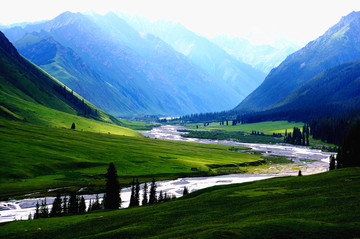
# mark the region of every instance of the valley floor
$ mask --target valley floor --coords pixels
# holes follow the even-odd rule
[[[160,204],[150,206],[111,211],[101,211],[82,215],[0,224],[0,237],[5,238],[298,238],[356,238],[360,236],[360,206],[358,198],[360,197],[360,168],[347,168],[310,176],[274,178],[250,183],[212,187],[192,193],[183,198]]]

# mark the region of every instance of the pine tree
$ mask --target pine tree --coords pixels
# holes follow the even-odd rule
[[[140,185],[138,179],[136,179],[135,190],[135,206],[139,206],[140,204]]]
[[[187,195],[189,192],[187,187],[185,185],[183,192],[183,196]]]
[[[156,193],[156,184],[155,179],[153,179],[151,185],[150,189],[149,204],[153,204],[157,202]]]
[[[71,192],[69,202],[69,213],[78,213],[78,209],[79,207],[78,203],[78,199],[76,195],[76,192]]]
[[[86,207],[85,200],[83,196],[81,196],[81,200],[80,200],[78,212],[80,213],[84,213],[86,211]]]
[[[136,205],[135,200],[135,182],[134,177],[131,185],[131,194],[130,198],[129,207],[132,207]]]
[[[73,122],[71,126],[71,129],[75,130],[75,123]]]
[[[147,184],[145,181],[143,191],[143,197],[142,204],[143,206],[148,204],[147,193],[147,188],[148,190],[147,185]]]
[[[89,204],[87,212],[90,212],[92,209],[92,201],[90,198],[89,203]]]
[[[121,205],[120,190],[120,186],[118,181],[118,177],[116,169],[113,163],[110,163],[109,166],[106,176],[106,187],[104,197],[104,208],[107,209],[118,209]]]
[[[68,212],[69,207],[68,203],[68,199],[66,195],[63,200],[63,204],[62,208],[63,214],[67,214]]]
[[[40,213],[39,208],[40,206],[38,202],[37,201],[35,213],[33,219],[36,220],[34,219],[39,219],[40,217]]]
[[[97,193],[96,198],[92,205],[91,210],[97,210],[101,209],[99,198],[98,194]]]
[[[52,217],[60,216],[62,213],[62,200],[60,196],[60,194],[58,191],[55,199],[54,199],[51,212],[50,215]]]
[[[46,197],[44,201],[42,201],[40,209],[40,218],[48,218],[49,216],[49,212],[46,202]]]
[[[163,193],[161,189],[160,191],[158,201],[159,202],[163,202],[164,200]]]
[[[333,170],[336,169],[336,157],[333,155],[330,156],[330,161],[329,170]]]

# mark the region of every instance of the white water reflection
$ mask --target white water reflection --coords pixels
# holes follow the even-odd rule
[[[157,187],[157,195],[161,190],[164,194],[171,195],[178,197],[182,196],[184,187],[186,186],[190,192],[216,185],[223,185],[227,184],[248,182],[270,178],[276,175],[259,175],[237,174],[235,175],[225,175],[209,177],[195,177],[181,178],[173,180],[160,181],[156,183]],[[17,220],[27,220],[30,213],[34,215],[37,202],[40,206],[42,200],[45,200],[45,198],[35,198],[33,199],[13,200],[4,202],[0,202],[0,223]],[[125,188],[121,190],[122,208],[128,207],[131,194],[131,188]],[[97,195],[83,195],[88,208],[90,200],[94,201]],[[55,197],[45,197],[50,212]],[[142,190],[144,184],[141,184],[140,201],[142,200],[143,194]],[[100,201],[103,197],[103,194],[99,194]],[[148,188],[150,188],[150,183],[148,183]]]

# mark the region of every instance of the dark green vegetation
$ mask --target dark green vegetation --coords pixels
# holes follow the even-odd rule
[[[341,145],[345,136],[348,135],[352,127],[355,127],[356,122],[360,119],[360,110],[354,110],[346,113],[331,117],[325,117],[312,119],[310,122],[310,127],[313,138],[317,139],[338,145]]]
[[[110,162],[114,162],[122,184],[128,184],[134,176],[148,181],[155,176],[158,180],[187,176],[211,175],[215,173],[206,165],[211,164],[225,165],[235,163],[255,162],[262,159],[258,156],[229,150],[231,146],[217,145],[212,145],[165,141],[140,137],[134,137],[94,133],[82,131],[67,129],[39,126],[4,120],[0,120],[0,139],[2,143],[0,149],[0,165],[0,185],[1,199],[13,195],[17,195],[44,189],[75,185],[79,187],[88,186],[90,190],[104,184],[104,170]],[[197,168],[199,171],[191,171],[191,168]]]
[[[249,143],[261,143],[268,144],[274,143],[272,144],[283,142],[281,138],[268,135],[255,135],[249,134],[245,132],[239,131],[235,131],[213,130],[208,130],[204,131],[194,130],[185,130],[182,132],[187,132],[186,134],[182,134],[183,137],[196,138],[210,139],[225,140],[232,140],[240,142]]]
[[[0,237],[5,238],[129,238],[157,237],[162,238],[220,238],[224,237],[235,238],[355,238],[360,236],[360,205],[358,199],[360,195],[360,168],[355,168],[336,170],[311,176],[276,178],[249,183],[207,188],[187,195],[183,198],[164,203],[151,206],[133,208],[121,210],[96,212],[84,215],[7,223],[1,225]]]
[[[141,34],[129,25],[120,17],[113,13],[102,16],[94,14],[90,15],[66,12],[49,21],[7,29],[4,32],[18,48],[19,52],[98,107],[116,116],[125,116],[151,114],[179,115],[192,112],[202,112],[218,110],[225,108],[229,109],[233,107],[251,91],[241,96],[233,88],[230,81],[220,80],[207,72],[182,54],[176,51],[161,39],[150,34]],[[246,66],[248,72],[254,72],[246,78],[252,82],[257,79],[252,88],[253,90],[265,76],[246,64],[238,63]],[[241,85],[240,79],[243,79],[246,73],[238,72],[240,76],[236,84]],[[203,51],[199,54],[204,55]]]
[[[360,120],[358,120],[354,125],[347,136],[343,139],[343,144],[339,147],[337,156],[332,158],[330,162],[330,168],[333,169],[337,168],[354,167],[359,167],[360,165],[360,146],[359,148],[360,142]]]
[[[314,41],[310,42],[303,48],[291,55],[276,68],[271,71],[262,84],[243,101],[240,105],[235,108],[236,111],[246,112],[259,111],[270,109],[285,100],[292,106],[292,95],[288,101],[285,99],[291,91],[297,96],[294,100],[297,106],[306,106],[306,109],[317,106],[323,106],[324,102],[329,103],[337,103],[344,106],[350,101],[355,104],[358,99],[359,92],[355,95],[353,95],[359,87],[351,89],[351,85],[359,86],[356,80],[359,76],[353,74],[359,70],[349,70],[349,65],[344,65],[339,68],[332,69],[317,76],[316,75],[326,70],[346,62],[355,60],[360,58],[360,50],[359,46],[360,40],[358,37],[360,29],[360,12],[353,12],[342,18],[339,23],[330,28],[326,33]],[[305,90],[317,85],[326,80],[330,80],[331,84],[315,86],[309,93]],[[342,86],[337,87],[340,78],[348,82]],[[298,92],[294,91],[299,87],[301,87]],[[299,100],[306,98],[306,102]],[[339,93],[333,91],[335,90],[339,89]],[[308,82],[314,77],[313,82]],[[321,94],[316,93],[321,89]],[[311,101],[311,106],[306,103]],[[311,96],[316,96],[316,98],[311,98]],[[321,101],[316,101],[316,99],[321,99]],[[338,70],[343,71],[338,73]],[[310,85],[303,85],[308,83]],[[325,94],[326,97],[322,98]]]

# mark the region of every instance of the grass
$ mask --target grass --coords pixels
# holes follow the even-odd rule
[[[196,129],[196,125],[198,125],[198,129],[205,129],[207,130],[212,129],[216,129],[228,131],[243,131],[248,132],[257,131],[262,132],[267,134],[278,133],[284,134],[286,129],[288,133],[292,132],[294,127],[302,128],[304,124],[300,122],[277,121],[269,121],[256,123],[244,124],[237,124],[236,126],[232,126],[230,120],[229,122],[229,126],[223,125],[219,125],[219,122],[214,123],[210,123],[209,126],[204,127],[203,124],[192,124],[186,125],[187,128]]]
[[[171,178],[187,175],[192,176],[215,174],[207,165],[214,164],[224,165],[238,163],[252,162],[262,160],[260,156],[248,154],[243,152],[234,152],[231,146],[202,144],[159,140],[142,137],[124,136],[106,133],[102,134],[78,130],[41,126],[20,122],[4,120],[0,120],[0,139],[2,143],[0,147],[0,161],[1,165],[0,172],[0,197],[4,198],[35,191],[72,185],[81,186],[103,185],[104,179],[101,175],[105,173],[109,163],[114,161],[122,183],[129,183],[132,177],[150,178],[155,177],[158,179]],[[199,171],[191,171],[191,168],[197,168]],[[81,129],[81,123],[77,123]]]
[[[120,210],[92,212],[88,214],[55,218],[13,222],[0,225],[0,237],[5,238],[167,238],[358,238],[360,234],[360,205],[358,199],[360,195],[360,168],[348,168],[310,176],[277,178],[247,183],[213,187],[191,193],[184,198],[157,205]]]
[[[283,139],[278,137],[274,137],[267,135],[253,135],[246,133],[242,131],[235,131],[213,130],[186,130],[184,131],[188,133],[182,135],[183,137],[198,138],[208,139],[225,140],[231,140],[246,143],[255,143],[268,144],[283,143]]]

